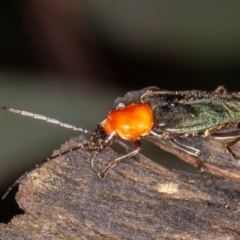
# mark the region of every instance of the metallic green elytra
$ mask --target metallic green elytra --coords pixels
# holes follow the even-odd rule
[[[148,103],[151,107],[155,115],[156,127],[164,131],[175,133],[186,133],[205,130],[208,129],[226,124],[232,124],[240,122],[240,93],[227,93],[226,91],[222,93],[217,92],[193,91],[164,91],[155,89],[153,90],[148,90],[141,96],[140,101],[143,103]]]

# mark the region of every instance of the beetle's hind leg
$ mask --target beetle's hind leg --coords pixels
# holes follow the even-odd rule
[[[240,160],[238,156],[234,153],[230,147],[237,143],[240,139],[240,136],[238,137],[231,142],[226,144],[225,143],[225,148],[228,153],[229,153],[231,157],[235,159],[238,163],[239,164],[240,164]]]
[[[204,172],[205,171],[205,167],[199,157],[200,157],[201,152],[200,150],[189,146],[181,143],[174,138],[168,140],[174,145],[174,146],[187,153],[196,157],[197,165],[198,165],[198,169],[200,172]]]
[[[236,143],[240,141],[240,129],[238,129],[223,133],[210,133],[210,136],[215,138],[218,139],[226,140],[229,139],[233,139],[232,141],[225,144],[224,145],[226,152],[234,159],[240,164],[240,161],[239,156],[236,155],[231,148],[231,146],[235,145]],[[238,128],[239,128],[239,124],[238,123]]]

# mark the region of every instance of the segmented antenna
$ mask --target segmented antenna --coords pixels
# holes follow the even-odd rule
[[[90,131],[77,126],[62,122],[58,120],[44,116],[25,111],[7,107],[2,105],[0,105],[0,109],[17,114],[24,116],[30,117],[36,119],[44,121],[48,123],[56,124],[62,127],[74,130],[75,131],[79,131],[85,134],[92,134],[92,132]],[[133,149],[121,141],[119,140],[115,140],[118,144],[125,148],[126,151],[129,152]],[[67,151],[62,154],[68,153]],[[50,158],[53,159],[53,158],[54,157]]]
[[[77,127],[77,126],[62,122],[58,120],[51,118],[29,112],[16,109],[7,107],[2,105],[0,105],[0,109],[17,114],[18,114],[29,117],[40,120],[45,121],[45,122],[55,124],[65,128],[71,129],[75,131],[79,131],[86,134],[92,133],[91,132],[80,127]]]
[[[7,107],[2,105],[0,105],[0,109],[17,114],[18,114],[40,120],[45,121],[45,122],[55,124],[65,128],[71,129],[75,131],[79,131],[86,134],[91,134],[91,132],[80,127],[66,123],[60,121],[52,118],[46,117],[42,115],[36,114],[29,112],[16,109]],[[63,152],[46,159],[40,164],[35,165],[34,167],[25,173],[16,180],[8,189],[2,197],[2,199],[6,198],[6,197],[12,189],[24,179],[28,173],[34,169],[38,168],[44,164],[44,163],[60,156],[76,150],[84,147],[89,144],[88,143],[86,144],[82,144],[78,146],[74,147]]]
[[[18,114],[36,119],[38,119],[44,121],[48,123],[56,124],[62,127],[70,129],[81,132],[85,134],[90,134],[93,132],[84,129],[80,127],[66,123],[62,122],[58,120],[29,112],[16,109],[7,107],[2,105],[0,105],[0,109],[17,114]],[[21,183],[23,179],[27,176],[28,173],[35,169],[40,167],[45,163],[49,161],[58,157],[77,150],[88,146],[89,145],[88,141],[87,143],[77,145],[77,146],[55,155],[49,158],[47,158],[41,163],[36,165],[28,171],[26,172],[22,175],[10,186],[2,197],[2,199],[5,199],[6,197],[10,192],[17,184]],[[132,150],[133,149],[121,141],[120,140],[116,140],[117,143],[123,147],[124,147],[127,152],[131,152]]]

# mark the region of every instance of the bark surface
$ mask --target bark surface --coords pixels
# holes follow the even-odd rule
[[[93,154],[85,149],[76,151],[57,158],[46,163],[41,167],[31,172],[22,183],[16,198],[20,208],[24,210],[25,214],[14,217],[10,223],[0,225],[0,240],[12,240],[29,239],[33,240],[64,239],[185,239],[240,239],[240,168],[236,161],[231,160],[229,156],[225,151],[221,142],[200,137],[184,139],[202,150],[201,158],[206,167],[206,171],[215,174],[193,174],[175,170],[169,170],[163,167],[141,155],[138,161],[132,159],[126,160],[113,168],[104,181],[100,180],[97,175],[110,161],[120,155],[109,148],[99,154],[93,169],[90,163]],[[191,164],[196,164],[195,158],[188,155],[175,148],[167,141],[154,138],[149,139],[165,150],[173,153]],[[66,143],[62,146],[61,151],[75,146],[77,142],[87,142],[85,138],[81,136]],[[236,153],[238,149],[236,145],[234,149]]]

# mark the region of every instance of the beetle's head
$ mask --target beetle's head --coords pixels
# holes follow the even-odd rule
[[[94,152],[97,153],[103,150],[107,147],[111,145],[114,141],[116,137],[115,138],[115,133],[113,133],[109,135],[105,132],[102,126],[102,123],[98,124],[97,124],[90,138],[89,143],[89,149]]]

